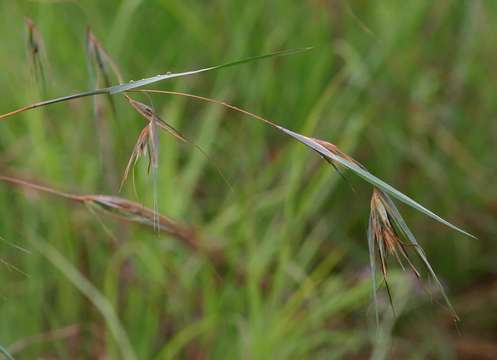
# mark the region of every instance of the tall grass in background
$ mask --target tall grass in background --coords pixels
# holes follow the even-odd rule
[[[369,299],[370,287],[366,238],[369,189],[346,173],[346,182],[302,147],[218,105],[197,104],[181,96],[142,97],[164,121],[201,148],[201,152],[163,136],[157,161],[156,204],[145,160],[138,163],[122,194],[196,228],[200,235],[209,234],[223,251],[221,267],[202,252],[174,241],[175,233],[166,236],[132,225],[126,226],[100,214],[27,189],[23,194],[1,185],[0,257],[8,265],[0,273],[2,284],[0,343],[21,357],[52,355],[60,357],[163,358],[208,356],[216,358],[265,358],[340,357],[371,353],[378,359],[388,354],[451,357],[455,351],[475,351],[488,343],[473,336],[492,329],[493,315],[469,321],[482,312],[473,299],[492,299],[479,284],[493,284],[493,244],[459,237],[451,242],[446,231],[412,212],[406,214],[444,282],[450,283],[462,321],[463,337],[452,339],[451,319],[422,292],[412,296],[419,283],[390,270],[389,277],[397,318],[392,317],[382,293],[378,304],[385,315],[380,330],[366,324],[375,315]],[[99,69],[85,63],[85,27],[90,24],[127,79],[163,72],[165,67],[174,72],[262,53],[309,44],[327,44],[311,53],[240,66],[193,78],[173,80],[160,85],[175,92],[201,94],[241,106],[303,134],[332,141],[383,178],[464,228],[472,228],[484,239],[495,232],[495,196],[490,187],[495,167],[489,145],[496,135],[491,117],[495,104],[485,68],[491,64],[494,8],[478,2],[434,4],[425,0],[400,7],[396,2],[358,7],[352,2],[265,2],[197,4],[185,2],[155,1],[25,3],[1,3],[3,39],[6,55],[0,58],[4,93],[0,105],[5,110],[90,87],[107,86],[106,79],[86,69]],[[38,109],[2,123],[0,167],[74,193],[115,193],[137,136],[144,124],[126,102],[116,97],[111,104],[96,98]],[[42,33],[44,57],[33,57],[24,49]],[[84,202],[103,200],[104,211],[116,211],[114,199],[77,196]],[[146,217],[153,229],[164,222],[150,211]],[[31,16],[37,28],[26,31],[23,16]],[[276,27],[273,14],[284,14]]]

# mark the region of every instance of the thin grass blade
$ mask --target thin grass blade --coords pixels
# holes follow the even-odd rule
[[[214,66],[196,70],[178,73],[168,73],[159,75],[152,77],[126,83],[108,88],[108,91],[112,94],[116,94],[146,86],[154,83],[168,79],[193,75],[220,69],[239,65],[251,62],[268,58],[291,55],[311,50],[314,47],[306,47],[304,48],[294,49],[288,50],[284,50],[262,55],[251,57],[244,59],[226,63],[221,65]]]

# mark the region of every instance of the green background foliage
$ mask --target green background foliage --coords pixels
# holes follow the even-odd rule
[[[390,273],[398,318],[393,320],[384,294],[380,297],[384,319],[379,330],[374,327],[366,235],[371,187],[348,172],[346,182],[312,151],[256,121],[215,105],[169,95],[142,96],[168,123],[173,124],[209,154],[210,161],[194,148],[161,134],[157,192],[160,212],[195,227],[206,237],[219,239],[229,265],[219,270],[201,253],[191,251],[175,239],[138,226],[119,223],[62,199],[0,183],[0,343],[18,357],[163,359],[168,358],[260,359],[313,358],[491,358],[496,352],[496,219],[497,70],[497,8],[492,1],[463,0],[356,1],[322,0],[182,1],[164,0],[82,1],[0,0],[0,114],[44,98],[66,95],[91,88],[85,50],[85,31],[88,24],[129,81],[171,71],[186,71],[283,49],[316,46],[313,51],[158,83],[154,88],[187,92],[230,102],[295,131],[332,142],[366,166],[378,176],[453,223],[478,236],[478,240],[465,237],[402,205],[401,210],[445,285],[462,320],[457,331],[434,286],[426,280],[420,283],[392,266]],[[117,117],[101,97],[102,121],[96,121],[90,97],[27,112],[0,122],[0,173],[21,175],[75,193],[117,195],[119,181],[144,122],[119,94],[116,98]],[[44,40],[46,87],[42,91],[31,75],[24,17],[32,18]],[[142,159],[120,196],[153,206],[152,182]],[[229,185],[215,169],[219,166]]]

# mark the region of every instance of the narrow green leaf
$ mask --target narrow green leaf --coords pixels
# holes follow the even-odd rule
[[[256,56],[219,65],[196,70],[178,73],[171,73],[161,74],[156,76],[135,81],[131,81],[127,83],[111,87],[107,89],[111,95],[138,88],[161,81],[172,78],[187,76],[234,66],[267,58],[290,55],[310,50],[313,48],[311,47],[307,47],[305,48],[295,49],[279,51],[268,54]]]

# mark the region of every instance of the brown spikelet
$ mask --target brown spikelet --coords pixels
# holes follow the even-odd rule
[[[120,186],[120,190],[121,190],[128,177],[130,171],[132,167],[137,161],[139,158],[147,153],[147,147],[149,135],[149,127],[147,126],[142,130],[134,147],[131,155],[128,162],[123,176],[121,182]]]
[[[157,167],[158,149],[158,135],[157,130],[159,129],[171,135],[178,140],[184,143],[192,146],[197,150],[211,163],[211,160],[207,153],[199,146],[185,136],[178,130],[166,122],[149,106],[132,98],[128,95],[124,95],[130,104],[148,123],[148,135],[149,151],[150,167],[154,170],[154,163]],[[216,170],[226,184],[231,188],[229,181],[225,177],[219,167],[215,164],[213,164]],[[125,176],[123,182],[125,182],[127,176]],[[140,139],[137,144],[140,142]]]
[[[419,278],[420,274],[411,262],[407,252],[399,234],[393,223],[393,216],[390,214],[389,205],[385,202],[383,193],[375,187],[371,200],[371,216],[373,228],[374,239],[378,244],[383,243],[383,247],[387,250],[390,255],[394,255],[398,262],[403,267],[399,254],[400,253],[408,263],[414,274]],[[384,258],[380,261],[384,262]],[[386,277],[386,270],[384,273]]]
[[[373,275],[373,280],[375,276],[375,248],[378,248],[379,265],[385,284],[391,306],[393,310],[392,296],[388,284],[387,260],[386,255],[393,255],[403,270],[405,269],[402,259],[406,261],[409,267],[419,280],[421,277],[420,273],[414,265],[405,246],[411,246],[427,268],[431,276],[438,286],[455,320],[459,319],[449,300],[442,285],[427,259],[422,249],[407,226],[395,205],[387,194],[378,188],[374,188],[371,200],[371,209],[369,223],[368,236],[371,264],[371,268]],[[373,291],[375,302],[376,316],[378,322],[378,312],[376,308],[376,288],[375,281],[373,281]]]
[[[225,266],[227,262],[218,245],[218,242],[202,237],[194,227],[183,224],[142,205],[138,203],[118,197],[105,195],[79,195],[60,191],[48,186],[39,184],[34,182],[15,177],[0,175],[0,181],[11,184],[34,190],[48,193],[71,200],[76,202],[83,203],[99,210],[119,221],[138,223],[147,227],[156,229],[169,235],[178,240],[192,250],[204,254],[217,266]]]
[[[335,145],[329,142],[322,140],[314,138],[310,138],[313,140],[330,151],[332,153],[347,160],[352,163],[353,163],[362,168],[364,168],[364,166],[344,152]]]
[[[153,109],[149,106],[143,103],[133,99],[127,95],[126,97],[128,101],[136,111],[150,123],[155,123],[157,127],[172,135],[177,139],[188,144],[190,141],[177,130],[172,126],[161,119]]]

